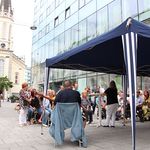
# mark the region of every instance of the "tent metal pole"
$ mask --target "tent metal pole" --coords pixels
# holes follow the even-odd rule
[[[122,121],[123,126],[125,126],[126,120],[125,116],[126,110],[127,96],[127,75],[123,75],[122,77],[123,81],[123,123]]]
[[[136,103],[135,105],[136,99],[136,78],[137,74],[136,72],[137,54],[137,34],[134,33],[129,31],[129,32],[124,35],[122,35],[122,39],[124,55],[125,65],[126,70],[128,78],[129,91],[130,101],[131,118],[132,136],[132,150],[136,150]]]
[[[48,86],[49,82],[49,78],[50,68],[46,67],[45,70],[45,74],[44,87],[44,95],[48,94],[47,93]]]

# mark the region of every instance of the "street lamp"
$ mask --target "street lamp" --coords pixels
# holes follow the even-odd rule
[[[35,26],[31,26],[30,29],[32,30],[36,30],[38,28]]]

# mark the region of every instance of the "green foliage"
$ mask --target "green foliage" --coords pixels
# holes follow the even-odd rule
[[[7,76],[3,77],[0,77],[0,93],[3,93],[4,90],[8,91],[8,89],[13,87],[13,82],[10,81],[7,77]]]

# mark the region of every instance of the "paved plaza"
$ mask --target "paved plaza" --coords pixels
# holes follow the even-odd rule
[[[77,143],[74,143],[70,142],[70,132],[68,129],[65,133],[65,142],[63,146],[54,146],[54,141],[50,136],[48,132],[48,128],[46,127],[43,128],[43,135],[41,135],[41,126],[39,125],[33,125],[21,127],[18,124],[18,114],[14,109],[14,108],[16,104],[8,102],[4,101],[6,102],[2,102],[2,107],[0,107],[0,150],[47,150],[58,149],[63,150],[61,149],[67,150],[71,150],[86,149],[78,147]],[[116,127],[117,128],[107,128],[101,127],[97,128],[96,123],[91,124],[86,126],[86,130],[85,130],[88,140],[88,145],[87,150],[130,150],[132,149],[131,144],[131,127],[129,122],[124,128],[121,123],[122,122],[117,122]],[[150,150],[150,122],[145,122],[143,123],[137,122],[137,141],[136,143],[137,145],[136,149],[139,150]]]

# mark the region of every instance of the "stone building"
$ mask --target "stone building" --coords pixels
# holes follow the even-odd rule
[[[12,50],[13,44],[13,37],[12,32],[14,20],[13,19],[13,11],[11,3],[11,0],[1,0],[0,3],[0,77],[6,76],[10,79],[9,80],[13,82],[13,88],[11,89],[7,92],[5,90],[5,98],[6,98],[10,95],[18,95],[19,91],[21,87],[22,82],[26,81],[25,80],[25,68],[26,68],[24,60],[18,57],[13,53],[13,48]]]

